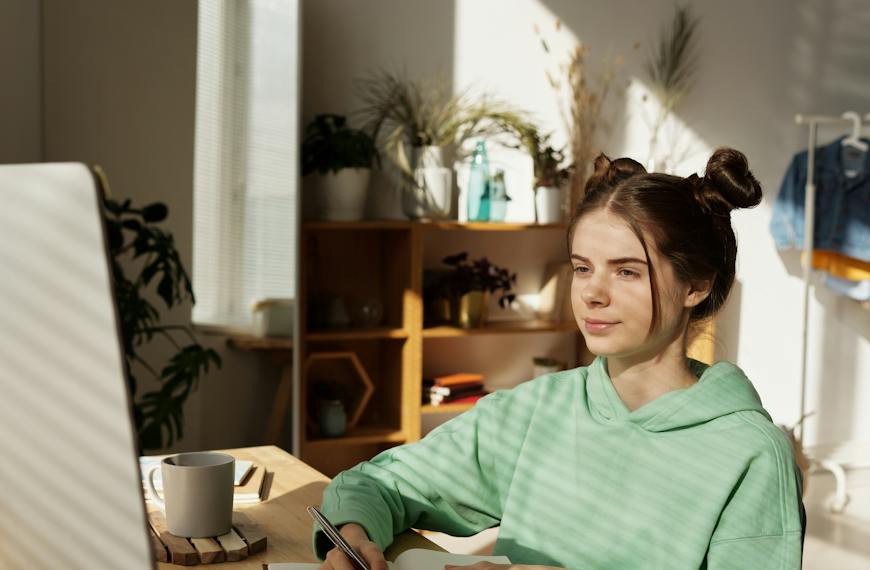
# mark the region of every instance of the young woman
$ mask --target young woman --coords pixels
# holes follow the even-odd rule
[[[688,324],[714,315],[725,302],[735,276],[736,242],[730,223],[730,210],[758,205],[762,192],[740,151],[720,148],[709,160],[704,177],[649,174],[634,160],[598,158],[583,201],[569,225],[568,242],[574,274],[571,291],[574,315],[590,351],[597,356],[591,365],[544,376],[483,398],[474,408],[434,430],[419,442],[391,449],[337,476],[324,492],[323,511],[376,570],[386,570],[382,552],[399,532],[414,526],[464,537],[500,524],[494,553],[508,556],[512,565],[478,564],[467,568],[670,569],[796,569],[801,567],[803,516],[800,477],[789,440],[771,421],[750,381],[737,366],[723,361],[710,366],[686,357]],[[313,541],[323,569],[352,570],[351,563],[318,532]]]

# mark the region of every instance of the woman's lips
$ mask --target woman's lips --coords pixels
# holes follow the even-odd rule
[[[609,330],[615,326],[619,322],[613,322],[596,320],[592,319],[585,319],[585,327],[588,332],[603,332]]]

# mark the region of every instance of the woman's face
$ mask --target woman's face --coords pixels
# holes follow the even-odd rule
[[[585,215],[576,225],[572,240],[571,261],[573,272],[571,291],[573,313],[590,351],[594,354],[608,357],[653,357],[661,352],[685,331],[690,289],[676,278],[672,264],[657,251],[651,238],[644,235],[655,272],[660,301],[659,327],[649,335],[649,330],[652,319],[652,299],[649,272],[642,244],[627,223],[617,216],[601,209]]]

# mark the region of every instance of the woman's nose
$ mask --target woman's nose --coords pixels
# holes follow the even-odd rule
[[[609,295],[608,295],[606,283],[604,283],[601,277],[591,276],[581,291],[581,299],[588,305],[605,305],[609,303]]]

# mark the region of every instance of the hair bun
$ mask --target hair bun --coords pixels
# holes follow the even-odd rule
[[[594,171],[587,181],[585,188],[585,193],[588,194],[611,188],[633,176],[647,172],[641,164],[634,160],[629,158],[619,158],[612,162],[605,154],[600,153],[594,162]]]
[[[714,213],[721,214],[727,214],[737,208],[751,208],[761,203],[762,193],[760,185],[749,169],[748,162],[745,155],[741,152],[731,148],[720,148],[715,151],[707,163],[704,177],[701,183],[695,186],[696,197],[702,207]]]

